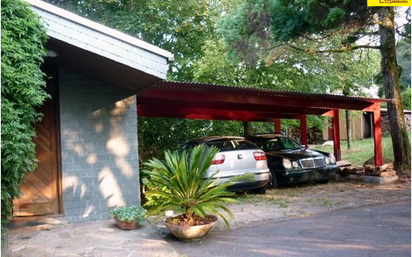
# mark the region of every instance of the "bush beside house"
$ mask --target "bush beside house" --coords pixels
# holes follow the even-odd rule
[[[45,44],[47,37],[45,30],[38,17],[32,11],[29,4],[20,0],[1,0],[1,39],[2,43],[1,52],[1,110],[2,116],[1,127],[1,206],[2,224],[12,217],[12,199],[18,197],[20,184],[26,173],[35,169],[37,162],[35,156],[35,145],[32,140],[35,136],[34,123],[41,119],[41,114],[36,112],[36,107],[40,106],[48,96],[45,89],[44,75],[40,68],[46,55]]]

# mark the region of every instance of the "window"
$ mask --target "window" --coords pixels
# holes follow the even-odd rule
[[[207,145],[210,147],[214,146],[218,148],[221,152],[227,151],[242,150],[251,150],[258,149],[258,147],[247,141],[242,139],[219,139],[207,142]]]
[[[289,138],[283,137],[284,138],[279,138],[283,146],[283,149],[298,149],[302,148],[300,144],[299,144],[293,140]]]
[[[300,149],[301,145],[292,139],[291,138],[283,137],[278,137],[274,138],[261,138],[256,140],[256,145],[260,147],[262,150],[267,151],[279,151],[283,150]]]
[[[198,146],[200,144],[196,142],[189,142],[185,144],[178,150],[182,151],[186,150],[188,152],[192,151],[194,147]]]

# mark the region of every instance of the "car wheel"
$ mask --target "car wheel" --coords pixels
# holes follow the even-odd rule
[[[279,187],[277,179],[274,171],[270,170],[271,174],[271,177],[269,183],[269,188],[271,188],[271,189]]]
[[[251,191],[255,194],[265,194],[267,189],[267,185],[264,186],[259,188],[257,188]]]

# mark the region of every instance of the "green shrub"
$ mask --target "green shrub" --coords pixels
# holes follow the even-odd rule
[[[156,215],[155,220],[164,215],[165,211],[173,211],[184,214],[188,219],[188,224],[194,224],[194,215],[202,217],[208,214],[217,214],[224,220],[228,228],[230,227],[225,213],[233,218],[232,212],[227,208],[227,204],[237,202],[233,197],[234,193],[227,191],[227,187],[240,180],[251,181],[255,180],[253,174],[248,174],[241,176],[232,177],[228,182],[218,184],[218,179],[213,179],[214,174],[205,179],[208,169],[211,165],[213,158],[219,150],[213,147],[205,153],[205,148],[202,146],[197,146],[190,152],[183,151],[165,152],[165,163],[155,158],[145,163],[148,169],[143,171],[148,175],[147,182],[148,180],[146,196],[147,200],[145,204],[149,209],[149,215],[153,214]]]
[[[114,209],[110,212],[110,217],[115,218],[115,217],[121,221],[129,222],[136,221],[140,224],[143,224],[146,218],[146,214],[147,212],[144,208],[139,206],[132,205],[130,206],[126,206],[118,207]]]
[[[1,7],[1,119],[1,206],[2,224],[12,217],[12,199],[18,197],[20,184],[26,172],[34,170],[36,166],[35,151],[35,145],[32,140],[35,135],[34,124],[41,119],[41,115],[36,112],[35,107],[40,106],[48,96],[45,91],[44,73],[39,69],[46,52],[44,45],[47,39],[44,27],[39,20],[38,16],[33,13],[29,4],[20,0],[1,0]]]

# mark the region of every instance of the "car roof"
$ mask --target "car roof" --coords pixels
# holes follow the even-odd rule
[[[209,136],[207,137],[203,137],[190,140],[190,142],[197,141],[203,141],[208,142],[221,139],[240,139],[244,140],[245,139],[244,137],[234,136]]]
[[[282,134],[262,134],[260,135],[252,135],[249,137],[254,138],[268,138],[283,137],[288,137]]]

